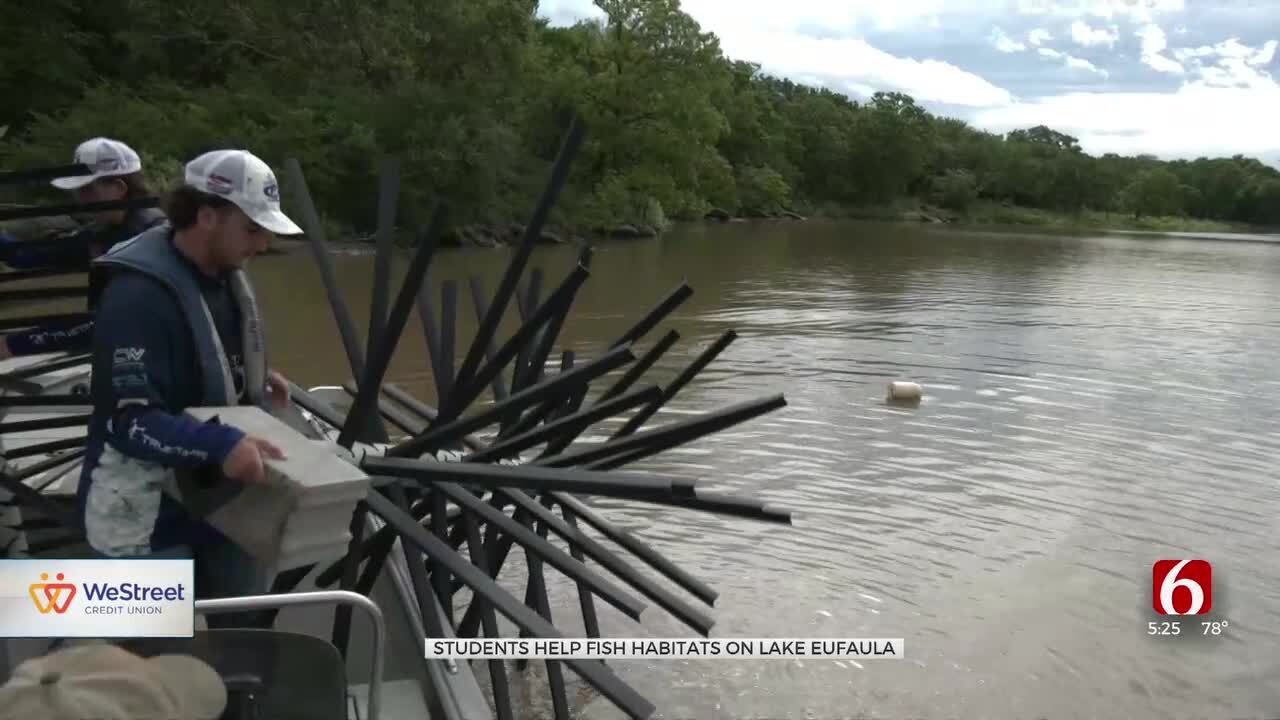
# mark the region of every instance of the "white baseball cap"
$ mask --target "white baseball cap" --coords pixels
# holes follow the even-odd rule
[[[140,156],[128,145],[120,141],[102,137],[96,137],[83,142],[76,148],[73,159],[73,163],[86,165],[94,174],[56,178],[50,182],[53,186],[65,190],[75,190],[103,177],[129,175],[143,170]]]
[[[228,701],[226,687],[218,673],[206,662],[189,655],[159,655],[146,659],[107,642],[74,646],[23,662],[0,690],[0,720],[23,720],[30,718],[49,720],[217,720],[225,710]]]
[[[302,235],[302,229],[280,210],[279,187],[273,172],[265,162],[246,150],[219,150],[202,154],[187,164],[185,170],[185,183],[200,191],[222,197],[238,206],[251,220],[276,235]]]

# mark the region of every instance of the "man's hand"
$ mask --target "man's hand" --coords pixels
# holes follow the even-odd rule
[[[274,410],[279,411],[284,409],[288,406],[289,398],[289,390],[288,383],[284,376],[277,371],[272,370],[269,374],[268,379],[268,392],[271,404]]]
[[[266,480],[264,460],[271,459],[281,460],[286,457],[282,450],[265,439],[246,434],[234,447],[222,465],[223,474],[229,478],[252,484],[263,484]]]

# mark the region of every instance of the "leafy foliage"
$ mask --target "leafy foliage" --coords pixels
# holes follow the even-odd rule
[[[405,192],[401,220],[415,219],[438,196],[450,198],[458,222],[505,223],[524,220],[556,152],[566,110],[578,111],[591,131],[552,221],[588,231],[625,222],[660,227],[670,219],[699,218],[713,208],[747,216],[817,208],[889,205],[904,197],[921,197],[961,213],[979,199],[1060,212],[1126,212],[1138,217],[1177,214],[1209,220],[1280,224],[1280,172],[1253,159],[1238,157],[1165,162],[1149,157],[1088,156],[1075,138],[1042,125],[998,136],[928,112],[902,93],[878,93],[866,102],[763,74],[757,65],[725,58],[717,39],[681,10],[678,0],[595,0],[604,18],[555,29],[536,17],[535,0],[365,0],[244,0],[186,5],[156,0],[48,1],[0,6],[0,25],[24,28],[0,48],[0,126],[8,129],[0,150],[2,166],[23,167],[66,163],[75,144],[96,134],[118,137],[140,149],[156,186],[177,180],[182,162],[207,149],[231,145],[249,148],[277,166],[288,156],[298,157],[326,219],[362,235],[376,223],[374,173],[383,154],[401,157]]]

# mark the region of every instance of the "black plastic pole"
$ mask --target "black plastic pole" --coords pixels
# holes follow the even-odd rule
[[[520,347],[528,343],[541,325],[570,302],[578,289],[590,274],[579,264],[519,330],[500,347],[494,361],[485,364],[466,385],[455,379],[455,389],[450,395],[450,399],[459,412],[448,416],[441,410],[440,420],[452,420],[466,407],[483,393],[484,386],[514,358]],[[513,385],[513,393],[517,390]]]
[[[511,703],[509,684],[505,668],[505,662],[499,659],[488,660],[494,699],[499,720],[514,720]],[[465,512],[462,518],[468,550],[471,562],[474,566],[484,568],[488,565],[477,522],[474,516]],[[481,594],[476,594],[472,604],[478,607],[478,612],[485,637],[496,638],[500,636],[493,605]]]
[[[573,399],[586,391],[586,385],[578,389],[571,389],[564,395],[550,398],[523,415],[514,423],[499,432],[495,442],[501,442],[512,435],[524,433],[551,417],[556,413],[565,408]],[[571,350],[562,351],[560,370],[561,374],[573,368],[575,353]],[[539,379],[544,376],[540,374]]]
[[[714,625],[714,620],[665,588],[637,571],[612,552],[576,528],[576,522],[567,519],[561,520],[527,494],[519,490],[508,488],[502,491],[518,508],[530,514],[567,542],[572,550],[580,555],[579,561],[585,562],[584,558],[590,558],[630,586],[696,631],[705,636]],[[460,635],[472,627],[476,619],[473,611],[469,609],[459,626]],[[547,498],[554,500],[553,494]]]
[[[472,376],[479,365],[484,346],[494,336],[515,290],[518,278],[522,275],[535,244],[541,235],[542,228],[568,176],[570,166],[583,140],[585,129],[579,118],[575,115],[551,172],[547,185],[535,208],[533,215],[498,287],[488,312],[479,326],[474,340],[456,376],[456,384],[464,386],[472,381]],[[451,403],[441,409],[441,415],[447,420],[453,419],[466,407],[466,402]]]
[[[12,472],[1,473],[10,479],[22,481],[80,458],[85,454],[86,448],[80,447],[66,453],[60,453]]]
[[[373,355],[375,348],[381,340],[388,313],[391,263],[394,246],[394,232],[400,191],[399,162],[394,158],[384,158],[379,176],[378,213],[377,219],[376,250],[370,310],[370,317],[366,357]]]
[[[522,323],[527,323],[540,303],[540,295],[544,278],[542,268],[535,267],[531,270],[529,281],[523,293],[517,292],[515,296],[517,303],[517,308]],[[512,371],[512,393],[521,389],[519,383],[523,380],[536,339],[536,334],[519,349]]]
[[[440,326],[439,345],[440,355],[439,362],[441,370],[449,387],[449,394],[441,398],[440,405],[444,406],[461,386],[457,382],[455,367],[457,340],[457,283],[450,279],[442,282],[441,289]]]
[[[571,511],[578,518],[599,532],[605,537],[627,550],[684,589],[712,607],[718,598],[718,593],[708,585],[685,571],[628,531],[620,528],[596,513],[592,508],[570,494],[561,492],[549,493],[561,507]]]
[[[361,558],[358,552],[364,533],[368,507],[361,501],[353,511],[349,527],[350,537],[341,586],[341,590],[349,591],[353,589],[358,578],[359,565]],[[342,603],[335,611],[332,633],[332,643],[338,650],[344,660],[349,659],[347,654],[351,620],[351,606]]]
[[[93,319],[93,315],[89,313],[79,312],[77,313],[63,313],[7,318],[0,318],[0,330],[10,330],[54,323],[81,323]]]
[[[365,368],[365,372],[358,389],[358,394],[348,414],[338,439],[338,444],[347,448],[351,447],[361,429],[368,427],[369,418],[379,417],[376,411],[382,381],[399,340],[416,296],[424,280],[424,276],[447,218],[447,208],[442,204],[437,206],[421,238],[395,304],[387,321],[383,342],[378,345]]]
[[[385,452],[388,457],[413,457],[446,446],[479,429],[498,420],[503,414],[531,406],[573,385],[587,382],[633,360],[633,356],[628,348],[620,347],[572,371],[559,375],[538,385],[509,396],[505,401],[494,405],[478,413],[432,429],[411,439],[390,448]]]
[[[653,309],[614,342],[614,346],[635,342],[646,334],[692,295],[693,291],[687,282],[683,282]]]
[[[92,405],[92,400],[87,395],[69,394],[47,394],[43,395],[25,396],[0,395],[0,408],[9,407],[52,407],[83,406],[88,407]]]
[[[464,462],[490,462],[515,456],[522,451],[551,437],[588,427],[601,420],[661,396],[661,389],[655,385],[596,404],[587,409],[510,437],[464,457]]]
[[[0,172],[0,185],[9,185],[50,180],[62,177],[73,177],[90,175],[95,172],[84,163],[74,163],[72,164],[12,171]]]
[[[603,473],[564,468],[549,468],[526,465],[508,465],[427,461],[405,458],[366,456],[360,466],[369,475],[408,478],[433,485],[444,482],[475,486],[485,489],[520,488],[538,492],[559,490],[605,496],[641,499],[676,495],[690,497],[694,495],[695,481],[684,478],[671,478],[633,473]]]
[[[311,197],[301,166],[296,157],[285,160],[285,172],[301,205],[304,229],[334,316],[352,372],[353,377],[363,377],[365,368],[365,360],[350,310],[338,287],[331,260],[328,254],[323,223]],[[375,413],[370,420],[371,426],[364,429],[366,439],[375,442],[385,442],[388,436],[380,418]]]
[[[679,334],[672,329],[651,348],[634,364],[630,367],[618,381],[593,402],[592,407],[602,404],[624,392],[668,350],[679,339]],[[589,426],[573,429],[549,441],[539,457],[548,457],[561,453],[575,441]]]
[[[442,358],[439,329],[436,321],[434,305],[430,286],[425,283],[417,298],[417,307],[423,330],[423,334],[438,400],[446,398],[452,386],[452,378],[445,369]]]
[[[438,411],[434,408],[419,400],[402,389],[388,382],[383,389],[387,396],[427,422],[434,422],[438,417]],[[468,435],[463,440],[464,445],[473,450],[481,449],[486,446],[482,441]]]
[[[435,557],[477,594],[483,595],[505,616],[521,629],[537,637],[560,639],[564,637],[553,625],[515,599],[480,569],[468,562],[445,543],[429,533],[400,508],[377,492],[372,492],[367,499],[370,509],[394,527],[404,543],[412,544],[428,556]],[[636,720],[646,720],[656,711],[655,706],[641,695],[621,681],[611,670],[596,660],[564,660],[566,664],[630,717]]]
[[[14,282],[67,275],[84,275],[84,270],[70,270],[63,268],[36,268],[32,269],[7,271],[0,273],[0,283],[9,282]]]
[[[63,215],[72,215],[117,210],[132,210],[159,206],[160,200],[156,197],[145,197],[131,199],[83,203],[0,209],[0,221],[4,221]]]
[[[783,394],[775,394],[763,398],[735,404],[686,421],[677,422],[592,446],[578,451],[535,460],[534,465],[549,467],[568,467],[587,464],[640,449],[668,448],[683,444],[786,406]]]
[[[519,384],[521,388],[535,383],[543,378],[545,365],[571,308],[573,297],[557,312],[549,318],[545,327],[538,336],[534,351],[530,357],[529,365],[524,369],[527,378]],[[579,266],[589,271],[593,253],[591,247],[587,246],[582,248],[578,260]]]
[[[23,432],[67,427],[86,426],[91,416],[87,414],[82,415],[60,415],[51,417],[9,422],[0,422],[0,434]]]
[[[61,450],[74,449],[83,447],[87,441],[87,436],[79,436],[24,446],[19,448],[5,449],[0,455],[5,460],[12,460],[37,455],[47,454]]]
[[[81,286],[62,286],[58,287],[32,288],[0,291],[0,303],[82,297],[87,295],[87,287]]]
[[[380,398],[378,402],[378,411],[384,419],[396,426],[404,433],[412,435],[422,432],[424,424],[399,409],[392,406],[389,402],[385,402]],[[342,386],[343,390],[353,399],[358,396],[358,387],[352,382],[345,382]]]
[[[628,435],[638,429],[667,402],[672,398],[703,369],[715,359],[736,337],[736,332],[728,329],[709,347],[701,353],[680,375],[665,387],[662,398],[641,409],[613,434],[611,440]]]
[[[441,482],[434,486],[465,510],[472,512],[493,526],[499,527],[516,538],[527,553],[532,553],[573,579],[588,584],[596,594],[632,619],[639,620],[645,605],[632,597],[621,589],[549,543],[525,526],[453,483]]]
[[[90,363],[92,357],[87,354],[78,354],[73,356],[63,357],[14,370],[0,376],[4,379],[23,379],[43,375],[60,370]]]
[[[479,321],[488,313],[488,305],[484,295],[482,281],[474,275],[469,277],[469,285],[477,320]],[[492,388],[494,396],[494,400],[499,402],[506,399],[509,394],[502,375],[499,371],[492,380]],[[491,363],[496,361],[497,348],[491,338],[485,348],[487,362]]]

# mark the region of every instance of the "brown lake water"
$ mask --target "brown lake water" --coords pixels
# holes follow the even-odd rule
[[[559,345],[587,361],[684,279],[696,292],[677,312],[636,346],[638,356],[670,328],[683,337],[646,377],[664,384],[728,328],[740,336],[650,424],[782,391],[788,407],[632,468],[695,477],[708,490],[744,493],[794,511],[794,526],[784,527],[630,502],[598,501],[596,507],[719,591],[713,637],[900,637],[906,640],[904,660],[824,661],[746,660],[613,661],[621,676],[658,704],[662,718],[1280,718],[1280,479],[1280,248],[1270,243],[1125,235],[1046,235],[893,225],[807,222],[694,226],[654,240],[600,243]],[[274,364],[304,386],[342,382],[351,374],[314,264],[306,252],[257,259],[252,269],[267,316]],[[1150,637],[1152,562],[1164,558],[1203,558],[1213,562],[1215,585],[1211,617],[1183,619],[1181,637]],[[466,278],[477,274],[491,296],[510,253],[501,249],[442,251],[429,270],[433,293],[445,277],[459,280],[459,362],[477,325]],[[413,314],[388,378],[430,402],[435,397],[417,313]],[[641,627],[597,601],[606,636],[693,636],[692,632],[654,605]],[[368,316],[372,255],[338,255],[334,265],[362,332]],[[549,569],[556,621],[572,635],[582,634],[574,585]],[[573,267],[570,247],[542,247],[532,262],[545,270],[544,293]],[[898,378],[923,383],[927,397],[915,409],[885,405],[885,384]],[[621,717],[606,700],[585,698],[586,717]],[[521,598],[523,562],[508,562],[502,580]],[[1230,623],[1221,637],[1199,637],[1201,618]],[[396,283],[408,262],[397,258]]]

